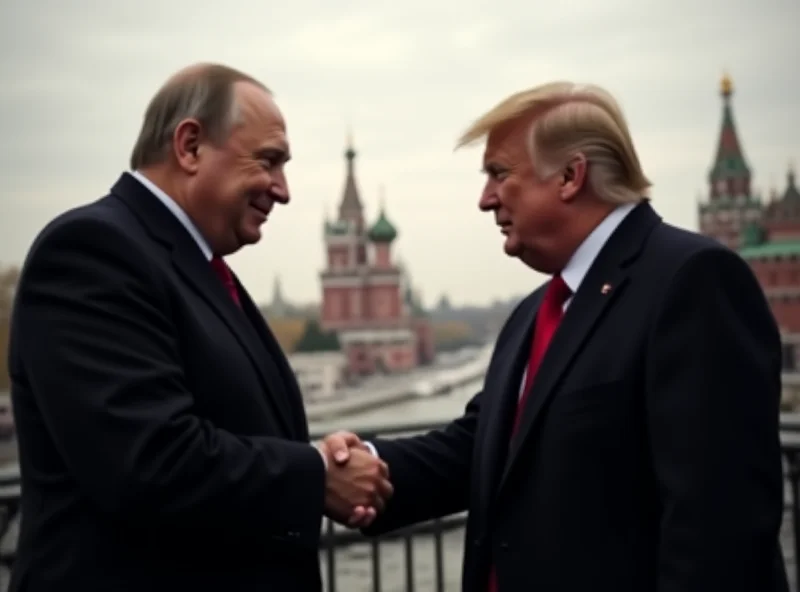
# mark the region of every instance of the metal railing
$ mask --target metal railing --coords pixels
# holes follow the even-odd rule
[[[402,555],[404,591],[415,592],[418,575],[415,568],[415,541],[430,539],[433,547],[433,572],[430,583],[421,589],[442,592],[446,589],[447,575],[445,568],[444,533],[464,528],[467,518],[466,513],[422,523],[375,538],[367,538],[358,531],[337,526],[332,520],[326,518],[321,542],[326,588],[326,592],[337,592],[350,589],[339,586],[339,574],[337,570],[337,556],[344,550],[357,546],[369,547],[369,574],[365,579],[370,581],[373,592],[382,592],[383,586],[382,549],[389,544],[402,542]],[[360,438],[367,441],[376,437],[395,437],[422,433],[443,427],[442,422],[417,422],[411,423],[375,426],[363,428],[357,431]],[[319,440],[325,437],[327,433],[312,433],[311,441]],[[460,562],[450,569],[460,574]]]
[[[443,592],[446,588],[446,572],[460,574],[460,558],[458,564],[445,569],[443,547],[443,536],[446,532],[464,527],[466,523],[466,513],[424,523],[374,539],[365,537],[357,531],[337,530],[332,521],[327,520],[323,540],[327,592],[337,592],[337,553],[353,545],[368,545],[370,557],[370,574],[367,579],[371,581],[373,592],[382,592],[381,547],[399,539],[403,541],[403,556],[405,585],[403,589],[409,592],[415,592],[414,553],[414,542],[424,538],[433,537],[435,575],[431,586],[423,589]],[[797,592],[800,581],[800,413],[783,413],[781,417],[781,446],[784,463],[784,477],[789,486],[790,494],[785,500],[786,518],[790,519],[791,535],[788,541],[782,539],[791,584],[790,589]],[[379,436],[384,437],[401,436],[426,432],[445,426],[440,422],[421,422],[369,427],[359,430],[358,434],[364,441]],[[312,440],[319,440],[327,434],[312,434]]]
[[[460,556],[450,564],[445,563],[445,534],[462,529],[466,522],[466,513],[419,524],[375,539],[365,537],[358,531],[344,528],[326,519],[323,527],[321,543],[321,556],[327,592],[340,592],[351,588],[341,580],[350,574],[342,572],[341,563],[352,563],[353,549],[367,549],[368,569],[350,568],[360,574],[361,580],[370,582],[373,592],[381,592],[384,588],[385,567],[382,552],[390,545],[397,560],[399,556],[402,569],[393,571],[390,575],[394,580],[403,579],[403,590],[414,592],[418,589],[442,592],[447,588],[448,572],[451,579],[458,580],[460,572]],[[783,414],[781,418],[782,451],[785,463],[785,475],[790,492],[786,502],[787,518],[790,522],[791,537],[783,543],[794,591],[800,579],[800,473],[800,414]],[[21,489],[18,472],[0,472],[0,540],[4,540],[12,521],[18,515]],[[423,422],[377,427],[359,430],[359,436],[363,439],[398,436],[425,432],[443,426],[439,423]],[[419,579],[415,550],[420,541],[432,542],[432,557],[427,558],[433,572],[426,580],[423,587],[417,587]],[[12,568],[15,556],[15,549],[0,544],[0,564]],[[364,553],[356,553],[356,563],[363,564]],[[326,434],[312,434],[312,440],[321,439]],[[398,582],[393,580],[391,587],[398,590]]]

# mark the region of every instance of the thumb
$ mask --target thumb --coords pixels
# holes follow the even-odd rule
[[[358,446],[361,442],[358,436],[350,432],[337,432],[328,436],[325,440],[326,446],[337,463],[342,464],[348,461],[350,456],[349,450],[351,447]]]

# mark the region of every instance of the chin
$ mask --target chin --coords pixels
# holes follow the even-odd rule
[[[521,247],[518,241],[512,238],[508,238],[505,242],[503,247],[505,254],[511,257],[519,257],[522,251]]]
[[[262,237],[262,234],[260,228],[256,229],[247,229],[242,232],[240,236],[241,241],[243,245],[248,245],[258,243]]]

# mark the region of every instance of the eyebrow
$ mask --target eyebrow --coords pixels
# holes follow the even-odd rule
[[[259,159],[276,160],[284,163],[289,161],[292,158],[287,146],[268,146],[257,149],[254,153],[255,158]]]
[[[482,172],[487,173],[495,173],[507,170],[509,168],[494,161],[488,161],[483,164]]]

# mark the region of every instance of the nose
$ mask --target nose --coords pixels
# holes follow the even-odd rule
[[[285,173],[282,169],[271,172],[270,194],[274,201],[284,205],[288,204],[291,198]]]
[[[487,184],[484,188],[480,197],[478,205],[481,211],[487,212],[496,210],[499,206],[499,200],[496,190]]]

